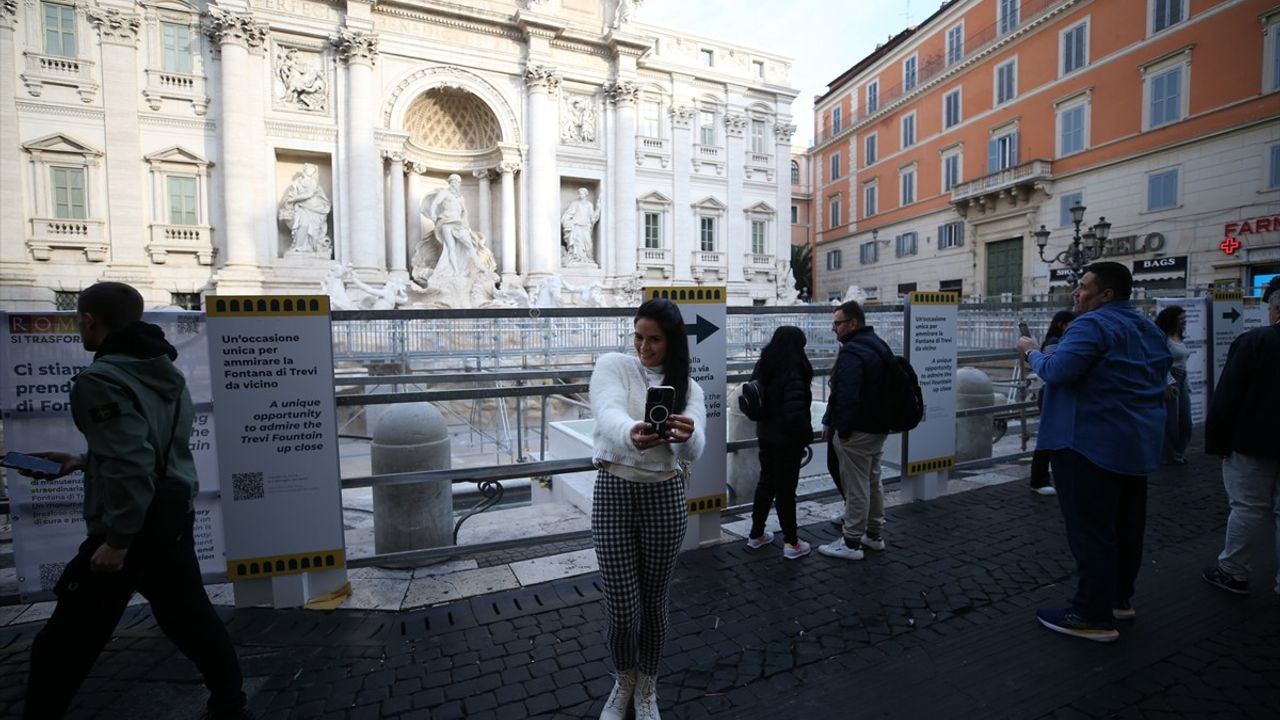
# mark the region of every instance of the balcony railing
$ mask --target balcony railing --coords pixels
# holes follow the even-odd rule
[[[770,254],[752,253],[747,253],[744,257],[746,268],[756,270],[772,270],[776,269],[776,258]]]
[[[96,95],[98,85],[93,76],[94,62],[76,57],[49,55],[27,51],[25,55],[25,68],[21,78],[30,95],[37,97],[42,96],[44,84],[62,85],[75,88],[84,102],[91,102]]]
[[[216,253],[211,240],[211,227],[199,225],[186,225],[152,224],[151,229],[151,241],[146,248],[153,263],[164,264],[169,253],[178,253],[195,254],[200,265],[211,265]]]
[[[637,248],[637,269],[643,272],[650,269],[660,271],[664,278],[670,278],[673,271],[673,254],[670,249],[658,248]]]
[[[206,78],[202,75],[178,73],[148,68],[146,72],[146,85],[143,94],[151,110],[160,110],[164,98],[191,102],[196,115],[204,115],[210,101],[206,94]]]
[[[31,218],[32,230],[27,242],[28,247],[34,260],[43,261],[51,259],[53,250],[58,249],[84,251],[87,260],[94,262],[106,261],[109,249],[104,236],[103,221],[94,219]]]
[[[1052,180],[1052,161],[1039,159],[968,182],[957,185],[951,190],[951,202],[956,203],[1016,186],[1041,180]]]
[[[641,136],[636,138],[636,163],[643,163],[646,158],[656,158],[663,168],[669,167],[671,157],[671,147],[669,139]]]
[[[718,146],[703,145],[695,144],[695,154],[698,159],[712,160],[717,161],[723,161],[723,149]]]

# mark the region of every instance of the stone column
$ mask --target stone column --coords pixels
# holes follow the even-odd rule
[[[501,174],[501,277],[504,288],[508,288],[519,282],[516,263],[517,252],[515,176],[521,165],[516,161],[503,161],[496,170]]]
[[[414,162],[408,162],[405,166],[407,174],[407,196],[404,211],[407,240],[409,265],[409,272],[412,273],[413,253],[423,238],[420,205],[422,201],[422,176],[426,169],[422,164]]]
[[[561,79],[554,67],[532,64],[526,67],[525,77],[529,92],[528,144],[529,148],[527,182],[530,248],[530,255],[528,260],[529,282],[535,284],[544,278],[558,272],[560,251],[558,194],[559,182],[556,164],[557,127],[555,99]]]
[[[479,213],[477,229],[491,246],[493,242],[491,227],[491,179],[494,171],[487,169],[473,171],[473,176],[479,180]]]
[[[614,150],[614,160],[611,170],[613,189],[612,217],[605,220],[612,229],[614,274],[624,283],[634,275],[637,265],[637,248],[640,244],[637,237],[636,224],[636,107],[639,91],[638,84],[626,81],[619,81],[606,86],[606,94],[615,105],[614,119],[616,124],[613,134]]]
[[[750,235],[746,217],[742,211],[745,207],[744,192],[746,152],[745,135],[749,119],[741,114],[727,113],[723,116],[726,132],[726,173],[728,180],[726,203],[729,207],[725,221],[724,235],[721,239],[720,249],[726,260],[727,275],[726,281],[730,283],[745,282],[744,267],[746,254],[751,251]]]
[[[256,198],[254,191],[256,159],[260,157],[262,145],[254,139],[263,134],[253,130],[262,123],[253,94],[259,86],[253,74],[250,51],[259,52],[267,39],[267,24],[255,22],[251,14],[230,11],[211,6],[209,10],[209,36],[220,45],[221,64],[220,83],[222,116],[219,120],[224,216],[222,230],[226,251],[224,267],[218,273],[219,292],[257,292],[261,286],[261,274],[258,268],[257,235],[254,222]]]
[[[377,279],[386,269],[379,266],[377,235],[378,202],[377,187],[381,179],[381,164],[375,145],[373,115],[378,100],[373,69],[378,53],[378,37],[374,33],[342,28],[332,40],[340,59],[347,65],[347,97],[344,140],[347,146],[347,167],[345,171],[348,189],[350,262],[353,270],[370,279]]]
[[[383,153],[389,162],[389,177],[390,181],[389,198],[390,218],[388,222],[387,243],[387,253],[389,268],[394,279],[403,280],[408,279],[407,266],[407,245],[406,238],[407,220],[406,211],[404,154],[400,152]]]
[[[796,129],[795,125],[780,120],[774,126],[776,144],[775,148],[776,212],[774,224],[774,245],[779,275],[776,279],[779,287],[778,297],[789,299],[795,286],[795,279],[791,267],[791,229],[790,154],[791,140]],[[853,207],[852,200],[847,204],[851,211]]]
[[[0,182],[0,206],[6,209],[0,213],[0,301],[8,310],[29,308],[35,277],[29,266],[30,256],[25,245],[24,223],[29,205],[23,196],[21,179],[23,169],[15,101],[17,86],[17,71],[6,64],[7,69],[0,72],[0,177],[7,179]],[[3,0],[0,4],[0,57],[8,61],[17,57],[15,51],[19,3],[14,0]],[[21,306],[9,303],[17,300]]]
[[[673,261],[673,281],[692,282],[691,264],[693,251],[697,246],[697,226],[690,210],[690,168],[692,149],[692,126],[697,110],[691,106],[681,105],[671,107],[670,114],[672,121],[672,167],[676,169],[673,185],[672,214],[670,221],[670,243]]]

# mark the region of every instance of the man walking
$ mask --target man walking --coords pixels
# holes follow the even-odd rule
[[[846,499],[841,538],[819,548],[821,555],[848,560],[862,560],[865,549],[884,550],[886,545],[882,537],[884,521],[884,505],[881,481],[881,459],[888,430],[884,420],[877,416],[878,389],[883,385],[886,359],[892,357],[892,351],[866,322],[863,310],[856,301],[847,301],[834,311],[832,328],[841,345],[833,372],[830,399],[823,419],[824,439],[832,439],[830,446],[838,456],[839,478]]]
[[[88,452],[80,457],[54,451],[39,454],[62,464],[57,477],[84,470],[84,516],[89,534],[55,586],[57,601],[53,614],[33,642],[24,716],[30,720],[60,718],[107,642],[135,590],[148,599],[159,627],[198,668],[210,690],[209,718],[249,718],[239,664],[229,637],[205,593],[193,542],[193,500],[198,484],[189,442],[194,413],[185,378],[172,362],[178,355],[157,326],[141,322],[144,299],[132,286],[103,281],[81,292],[78,303],[80,333],[85,349],[95,353],[93,363],[75,377],[70,399],[74,422],[87,441]]]
[[[1114,620],[1134,618],[1131,599],[1141,562],[1146,511],[1147,475],[1157,468],[1164,427],[1164,395],[1172,359],[1163,333],[1131,304],[1132,276],[1126,267],[1113,261],[1089,264],[1072,295],[1078,315],[1051,356],[1035,350],[1035,340],[1023,337],[1017,347],[1046,385],[1037,447],[1051,450],[1051,463],[1070,548],[1077,563],[1079,582],[1070,607],[1037,609],[1038,621],[1052,631],[1105,643],[1119,639]]]
[[[1280,400],[1280,276],[1271,280],[1263,296],[1268,308],[1268,326],[1251,330],[1239,336],[1232,344],[1205,421],[1206,452],[1223,457],[1223,479],[1230,506],[1224,545],[1216,564],[1203,572],[1203,579],[1224,590],[1241,595],[1247,594],[1250,568],[1248,547],[1253,534],[1270,515],[1274,520],[1277,559],[1280,559],[1280,448],[1276,436],[1277,404]],[[1276,570],[1274,591],[1280,595],[1280,569]]]

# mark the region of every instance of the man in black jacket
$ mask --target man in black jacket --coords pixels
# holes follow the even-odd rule
[[[1274,518],[1276,551],[1280,560],[1280,445],[1276,441],[1275,426],[1277,406],[1280,401],[1280,278],[1272,278],[1263,297],[1268,306],[1268,326],[1247,331],[1234,341],[1213,396],[1206,422],[1206,452],[1223,457],[1223,478],[1230,506],[1225,542],[1216,564],[1202,572],[1203,580],[1226,591],[1241,595],[1248,594],[1249,557],[1248,544],[1255,531],[1269,517]],[[1274,590],[1280,595],[1280,572],[1278,568]]]
[[[876,389],[882,385],[885,372],[885,357],[892,355],[890,349],[866,322],[864,312],[856,301],[847,301],[834,311],[832,330],[842,343],[833,372],[828,408],[823,420],[824,438],[836,437],[832,445],[839,459],[839,472],[846,503],[841,538],[819,548],[820,554],[841,559],[858,560],[864,558],[864,549],[883,550],[886,543],[881,536],[884,520],[884,506],[881,479],[881,461],[887,430],[884,419],[877,416]]]

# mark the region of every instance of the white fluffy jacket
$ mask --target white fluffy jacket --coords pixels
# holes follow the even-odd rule
[[[694,461],[701,455],[705,445],[705,428],[706,418],[703,391],[691,378],[689,385],[687,403],[683,410],[676,409],[676,413],[693,419],[694,433],[687,442],[676,444],[662,445],[645,450],[638,449],[631,440],[630,433],[635,424],[643,420],[648,381],[646,374],[636,356],[615,353],[600,356],[590,379],[590,398],[595,421],[593,440],[593,460],[598,464],[603,461],[649,470],[675,470],[679,460]]]

